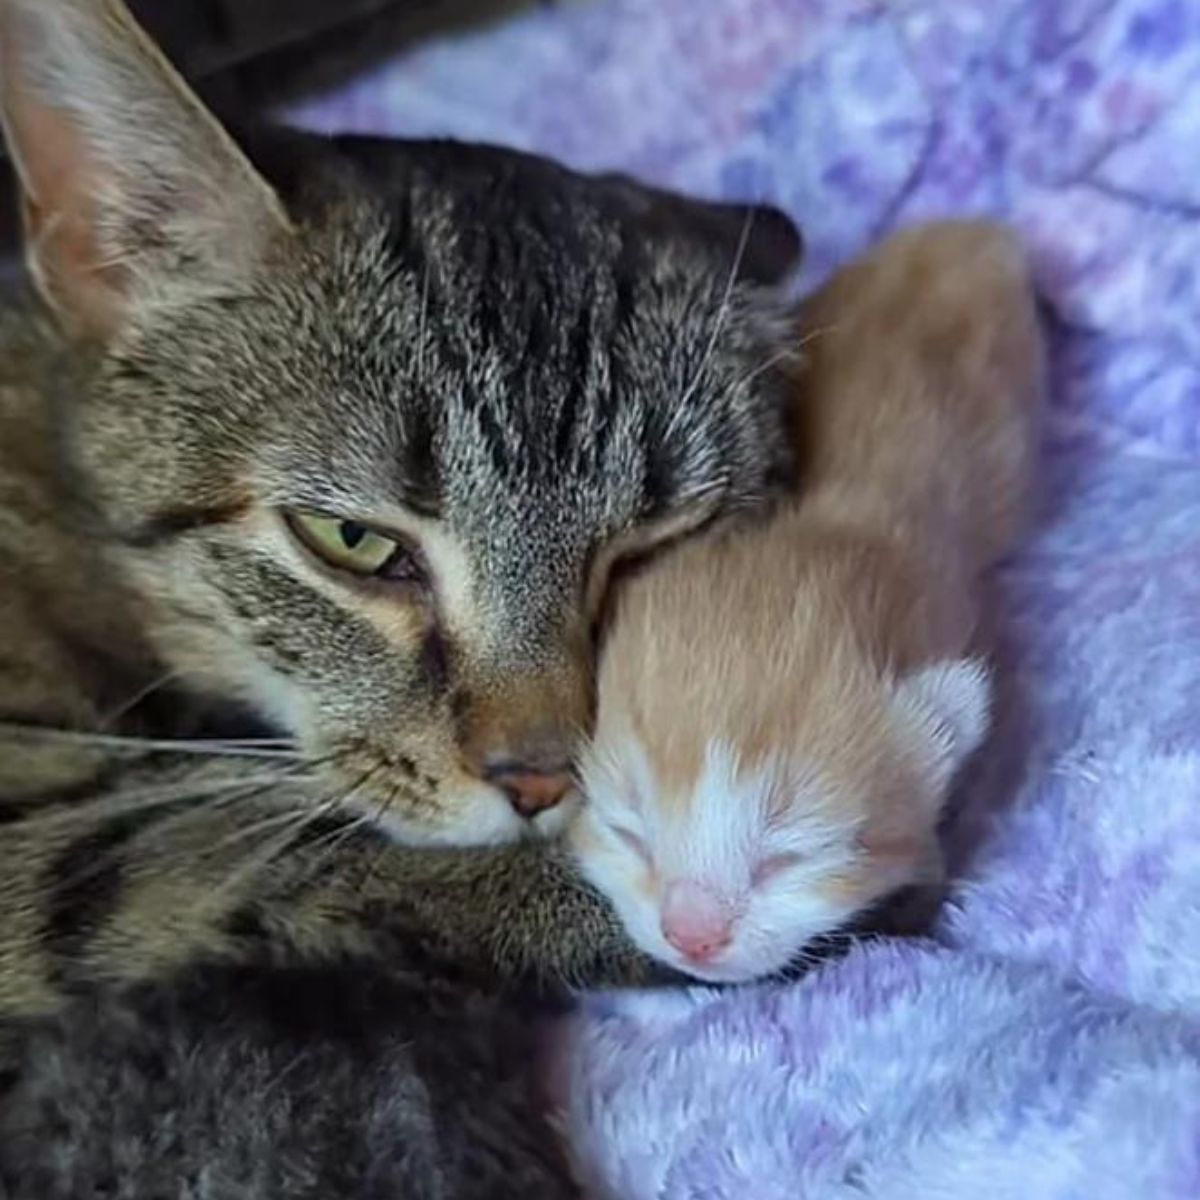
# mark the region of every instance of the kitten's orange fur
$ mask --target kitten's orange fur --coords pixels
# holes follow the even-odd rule
[[[1013,237],[989,223],[955,222],[910,229],[835,277],[802,311],[809,355],[798,410],[804,493],[770,518],[684,543],[629,581],[621,595],[601,664],[596,745],[587,779],[590,803],[573,836],[586,873],[613,899],[642,949],[702,978],[746,978],[781,967],[814,936],[838,926],[890,891],[937,871],[936,825],[951,776],[987,731],[987,675],[971,654],[980,571],[1013,546],[1024,524],[1042,389],[1042,349],[1027,266]]]

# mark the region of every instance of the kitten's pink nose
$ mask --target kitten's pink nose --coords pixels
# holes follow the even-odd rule
[[[702,884],[687,879],[668,884],[662,903],[661,926],[664,937],[685,959],[699,964],[711,961],[730,944],[733,934],[733,919],[728,905],[716,892]]]

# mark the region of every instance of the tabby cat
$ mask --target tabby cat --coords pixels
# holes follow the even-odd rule
[[[591,658],[609,584],[626,560],[768,499],[787,479],[780,282],[799,254],[799,237],[779,213],[688,202],[619,178],[586,178],[539,159],[490,147],[249,132],[235,141],[186,88],[116,0],[0,0],[0,112],[20,181],[32,293],[0,309],[0,986],[5,1071],[0,1106],[0,1194],[11,1198],[567,1196],[575,1192],[526,1096],[526,988],[649,977],[606,905],[575,877],[554,839],[571,810],[571,759],[591,720]]]

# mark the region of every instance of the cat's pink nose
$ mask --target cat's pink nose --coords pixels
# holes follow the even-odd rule
[[[502,788],[514,810],[520,816],[531,819],[541,813],[558,805],[571,788],[572,777],[568,770],[546,771],[507,766],[502,769],[493,769],[488,772],[488,778]]]
[[[710,962],[729,946],[733,936],[733,918],[728,905],[716,892],[704,885],[690,880],[672,882],[664,893],[661,915],[661,929],[666,940],[687,960],[699,964]]]

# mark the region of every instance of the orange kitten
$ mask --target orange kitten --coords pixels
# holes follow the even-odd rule
[[[727,981],[757,977],[784,967],[816,935],[834,930],[895,889],[941,873],[935,829],[949,782],[988,730],[989,686],[985,667],[970,656],[980,572],[1011,547],[1021,531],[1035,449],[1042,384],[1042,350],[1032,289],[1020,248],[1008,233],[987,223],[954,222],[904,231],[834,278],[802,311],[811,338],[797,430],[805,468],[803,495],[768,519],[684,542],[624,585],[601,661],[597,733],[584,776],[589,802],[571,835],[584,872],[614,903],[632,936],[650,955],[702,979]]]

